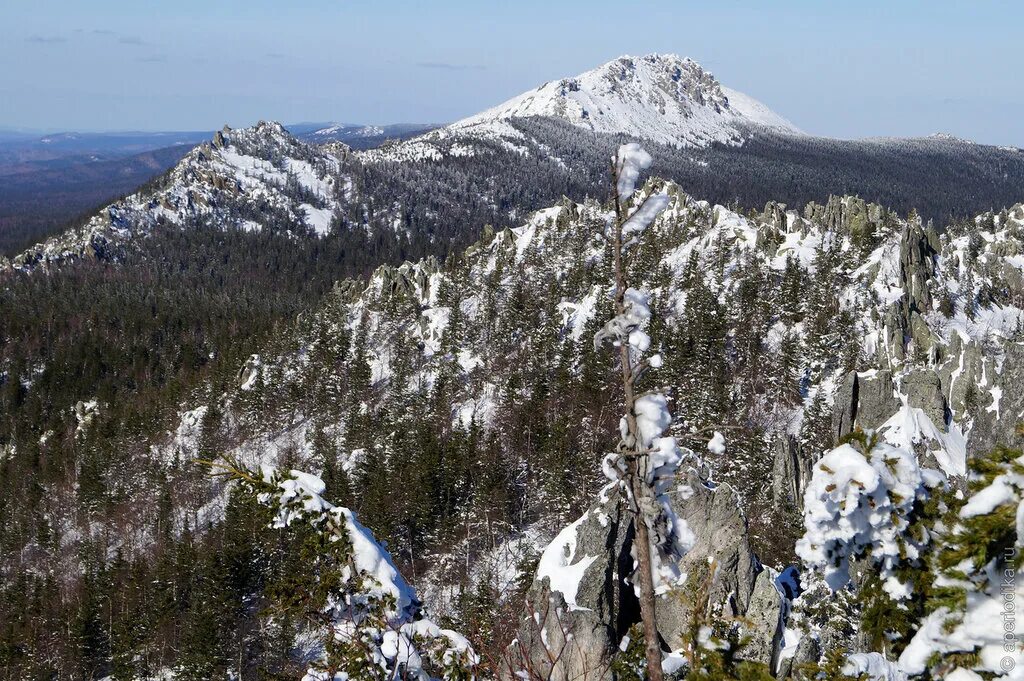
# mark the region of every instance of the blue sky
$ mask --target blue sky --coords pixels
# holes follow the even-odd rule
[[[227,123],[237,127],[265,118],[289,122],[330,120],[371,123],[448,121],[468,115],[549,80],[578,73],[625,53],[673,52],[694,58],[729,86],[755,96],[808,132],[839,137],[930,134],[939,130],[988,143],[1024,146],[1024,56],[1017,36],[1024,19],[1024,3],[1005,1],[801,2],[604,2],[599,0],[380,2],[349,0],[168,0],[1,0],[0,5],[0,126],[88,130],[133,129],[211,129]]]

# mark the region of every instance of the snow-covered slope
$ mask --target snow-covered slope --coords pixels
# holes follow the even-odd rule
[[[339,124],[335,124],[309,133],[310,137],[322,139],[333,139],[340,134],[345,133],[355,137],[370,137],[384,135],[384,129],[378,126],[366,126]]]
[[[734,114],[743,118],[748,122],[795,134],[803,134],[793,124],[761,102],[743,93],[728,87],[721,87],[722,91],[728,99],[729,107]]]
[[[385,152],[386,157],[401,160],[421,158],[436,159],[444,155],[437,144],[453,138],[466,138],[465,144],[446,152],[452,156],[469,155],[473,139],[506,140],[510,146],[517,147],[516,140],[522,136],[507,123],[511,118],[546,117],[561,119],[575,126],[601,133],[618,133],[680,147],[703,147],[715,142],[740,143],[752,130],[768,128],[776,132],[801,134],[797,128],[763,104],[744,94],[721,86],[714,76],[693,60],[672,55],[651,54],[640,57],[624,56],[577,76],[549,82],[492,108]]]
[[[348,149],[342,145],[315,147],[300,142],[278,123],[261,122],[250,128],[234,130],[227,127],[189,153],[162,180],[102,209],[84,225],[58,235],[25,251],[6,266],[27,271],[37,266],[84,257],[105,257],[134,237],[143,236],[159,225],[173,224],[181,227],[210,226],[227,229],[288,231],[298,235],[322,236],[331,231],[338,209],[350,199],[352,182],[343,168]]]
[[[654,54],[641,57],[624,56],[575,77],[552,81],[474,116],[456,122],[452,127],[465,128],[515,117],[542,116],[562,118],[578,126],[599,132],[628,134],[651,140],[688,146],[701,146],[714,141],[729,142],[741,135],[740,126],[747,124],[768,126],[795,133],[799,132],[794,126],[759,102],[738,92],[724,89],[712,75],[693,60],[671,55]]]
[[[366,149],[375,147],[389,140],[399,140],[423,134],[440,126],[428,124],[405,123],[385,125],[371,125],[336,123],[332,123],[313,129],[294,132],[300,139],[311,144],[321,144],[333,141],[339,141],[360,149]]]
[[[856,376],[860,386],[879,386],[877,405],[862,395],[853,425],[878,431],[883,442],[913,451],[948,475],[963,476],[969,448],[987,447],[985,433],[1010,433],[1020,413],[1011,375],[1003,371],[1006,353],[1018,345],[1024,318],[1020,291],[1024,277],[1024,205],[976,218],[971,237],[951,228],[942,238],[921,224],[854,197],[832,197],[826,205],[810,204],[801,212],[773,203],[752,217],[690,197],[674,182],[659,187],[671,197],[667,210],[653,223],[649,239],[657,243],[657,275],[643,285],[658,293],[671,325],[686,325],[697,271],[723,307],[737,300],[745,286],[755,288],[775,313],[761,322],[764,350],[778,362],[788,338],[810,345],[817,342],[813,325],[829,323],[828,350],[806,350],[808,366],[785,374],[795,396],[792,405],[784,406],[770,389],[757,399],[766,401],[746,417],[772,439],[799,432],[815,400],[828,411],[847,409],[844,385]],[[468,382],[452,410],[452,424],[495,427],[507,378],[502,368],[510,357],[487,332],[487,318],[510,310],[488,299],[488,286],[500,285],[507,295],[519,282],[521,299],[546,301],[557,340],[535,340],[516,345],[515,353],[587,341],[589,328],[613,288],[599,266],[604,248],[597,226],[608,218],[604,206],[566,201],[530,215],[524,223],[468,250],[458,273],[443,272],[435,259],[380,268],[366,285],[351,281],[308,320],[315,331],[300,332],[294,354],[274,358],[254,356],[240,376],[240,394],[250,390],[258,372],[268,386],[321,378],[312,345],[362,329],[366,334],[371,381],[383,387],[398,376],[419,390],[433,385],[446,361]],[[802,302],[799,323],[776,310],[792,280],[804,279],[798,289],[814,299]],[[455,317],[467,342],[444,339]],[[841,355],[847,351],[864,370],[851,372]],[[820,299],[836,309],[816,322]],[[542,323],[535,329],[516,329],[525,337],[541,336]],[[404,299],[408,305],[396,313],[392,298]],[[964,384],[976,385],[979,395],[967,397]],[[293,388],[293,394],[315,394],[305,386]],[[559,296],[544,292],[557,281]],[[870,246],[860,241],[862,232],[870,234]],[[679,410],[688,399],[679,395]]]

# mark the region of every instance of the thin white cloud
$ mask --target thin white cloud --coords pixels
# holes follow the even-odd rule
[[[38,44],[58,44],[67,42],[66,38],[62,36],[52,35],[47,36],[41,35],[33,35],[27,38],[27,42]]]
[[[444,62],[426,61],[415,64],[419,67],[423,68],[441,70],[455,71],[486,70],[485,66],[474,64],[461,64]]]

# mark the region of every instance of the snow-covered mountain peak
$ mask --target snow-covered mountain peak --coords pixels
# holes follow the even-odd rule
[[[214,150],[233,147],[240,152],[261,156],[279,155],[295,158],[309,153],[301,150],[306,146],[296,138],[281,124],[275,121],[261,120],[251,127],[234,129],[226,125],[219,132],[215,133],[211,144],[201,146],[212,146]]]
[[[514,119],[543,117],[561,120],[577,127],[600,133],[619,134],[680,147],[705,147],[716,142],[738,145],[758,129],[801,135],[795,126],[760,102],[742,93],[722,86],[714,76],[694,60],[671,54],[651,54],[643,56],[623,56],[576,76],[551,81],[487,110],[382,152],[368,152],[368,158],[400,161],[476,155],[475,142],[494,142],[524,154],[523,135],[511,124]]]
[[[691,59],[672,55],[652,54],[640,57],[623,56],[577,76],[549,82],[493,108],[455,123],[452,128],[467,128],[517,117],[545,116],[563,119],[577,126],[605,133],[622,133],[681,146],[704,146],[714,141],[729,142],[742,138],[743,125],[764,126],[792,133],[799,132],[794,126],[759,102],[738,92],[722,87],[712,74]]]

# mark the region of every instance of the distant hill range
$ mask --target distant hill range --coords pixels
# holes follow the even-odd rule
[[[725,86],[693,60],[672,55],[622,56],[585,73],[549,82],[480,113],[440,128],[427,124],[368,125],[318,122],[254,127],[247,154],[276,172],[285,189],[304,186],[276,151],[284,144],[290,159],[315,159],[327,154],[345,166],[321,165],[322,177],[338,175],[330,198],[310,236],[325,237],[328,224],[388,225],[375,233],[383,240],[407,243],[399,248],[406,258],[451,252],[472,243],[483,225],[512,226],[528,212],[567,195],[575,200],[606,195],[607,158],[624,141],[643,139],[657,160],[652,172],[677,182],[695,197],[730,206],[761,208],[769,201],[794,206],[826,201],[830,195],[855,195],[905,213],[913,209],[939,224],[1019,203],[1024,182],[1024,154],[1017,148],[982,145],[948,136],[841,140],[808,135],[761,102]],[[113,200],[176,165],[197,143],[214,138],[214,133],[56,133],[34,138],[14,134],[0,144],[0,253],[10,257],[70,225],[70,219],[106,200]],[[224,177],[239,184],[239,191],[220,197],[215,215],[250,215],[261,197],[249,195],[245,180],[233,176],[250,170],[235,168]],[[155,224],[150,191],[135,198],[142,225],[122,225],[123,234],[140,234]],[[205,192],[206,176],[178,168],[174,186],[160,190]],[[27,252],[20,262],[52,259],[52,243]],[[314,205],[298,194],[288,197],[292,205]],[[359,201],[341,191],[345,186],[355,187]],[[360,215],[362,201],[373,207],[372,214]],[[268,213],[254,222],[265,223],[273,217]],[[300,228],[307,221],[291,214]],[[234,217],[220,227],[239,224]]]

